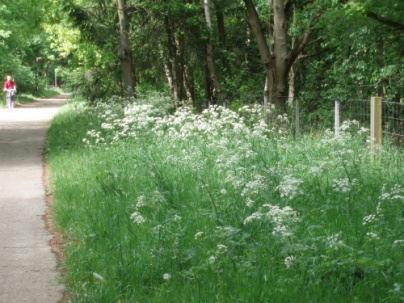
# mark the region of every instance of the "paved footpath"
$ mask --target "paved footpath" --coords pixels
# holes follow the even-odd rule
[[[42,179],[43,175],[42,160],[41,154],[44,146],[47,129],[50,121],[66,98],[62,96],[52,99],[47,99],[9,111],[0,108],[0,303],[51,303],[60,301],[63,294],[63,288],[59,283],[59,277],[56,269],[57,265],[56,258],[51,251],[49,244],[51,237],[42,218],[46,211],[45,193]]]

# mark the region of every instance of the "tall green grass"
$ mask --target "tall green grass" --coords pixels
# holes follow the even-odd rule
[[[66,107],[55,119],[49,132],[49,156],[55,201],[54,208],[58,225],[66,235],[65,259],[66,283],[73,302],[342,302],[402,302],[404,298],[404,228],[403,150],[387,145],[375,155],[370,153],[361,135],[347,133],[340,141],[329,135],[312,135],[293,140],[286,135],[250,136],[236,130],[234,121],[217,127],[210,133],[196,131],[181,137],[185,130],[181,128],[176,132],[172,123],[162,133],[150,131],[150,125],[138,129],[136,135],[124,136],[113,143],[88,145],[82,142],[89,130],[96,129],[102,138],[112,138],[114,131],[108,126],[100,127],[104,123],[122,117],[121,112],[109,119],[105,111],[94,115],[97,110],[74,104]],[[220,119],[229,119],[221,112],[222,116],[209,118],[213,126]],[[186,118],[175,125],[186,125]]]

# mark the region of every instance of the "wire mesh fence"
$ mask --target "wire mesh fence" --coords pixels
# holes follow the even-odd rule
[[[404,103],[395,102],[389,101],[382,101],[382,116],[383,134],[391,137],[392,139],[401,143],[404,143]]]
[[[349,100],[341,102],[341,121],[350,120],[356,120],[364,127],[370,128],[370,100],[363,100],[357,99],[359,100]]]
[[[381,112],[382,110],[380,125],[381,123],[381,129],[384,137],[388,138],[397,143],[404,144],[404,104],[396,101],[381,101]],[[335,112],[334,119],[341,119],[334,125],[338,125],[345,120],[354,120],[359,121],[360,125],[367,128],[371,128],[371,99],[367,100],[361,100],[349,100],[340,102],[337,108],[334,110],[340,112]]]

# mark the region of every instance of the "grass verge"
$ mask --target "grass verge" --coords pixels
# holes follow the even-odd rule
[[[73,302],[355,302],[403,302],[404,264],[403,253],[404,237],[403,222],[404,178],[402,150],[387,145],[375,155],[371,154],[356,129],[347,127],[346,132],[336,139],[329,134],[305,136],[294,141],[279,128],[241,118],[235,113],[218,108],[197,115],[184,111],[165,117],[154,108],[143,105],[130,106],[124,110],[110,106],[88,108],[79,104],[69,104],[54,120],[49,132],[49,160],[55,200],[54,208],[57,224],[65,233],[67,241],[65,252],[66,282]]]

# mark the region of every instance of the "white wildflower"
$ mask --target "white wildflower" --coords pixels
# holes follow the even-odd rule
[[[168,281],[172,278],[170,277],[172,277],[170,273],[164,273],[163,276],[163,280]]]
[[[145,197],[144,195],[140,195],[137,199],[136,207],[139,208],[141,208],[145,206]]]
[[[371,224],[376,221],[376,215],[372,214],[369,215],[364,217],[362,221],[363,226],[364,225],[368,225]]]
[[[369,129],[364,127],[362,127],[358,130],[358,134],[361,134],[359,135],[364,134],[368,134],[369,133]]]
[[[369,239],[370,240],[379,240],[380,238],[378,234],[373,232],[367,232],[366,235]]]
[[[246,225],[252,223],[252,222],[262,220],[260,219],[264,216],[263,215],[261,212],[257,211],[258,212],[255,212],[246,218],[244,220],[243,224]]]
[[[104,277],[99,274],[95,272],[93,272],[93,276],[96,280],[103,281],[105,280]]]
[[[254,177],[254,179],[246,183],[246,184],[241,194],[242,197],[254,195],[258,194],[258,193],[266,188],[265,176],[258,175]]]
[[[268,209],[268,211],[265,215],[268,220],[274,225],[273,234],[278,236],[287,237],[293,235],[291,230],[292,226],[300,221],[298,217],[297,212],[288,206],[283,207],[283,208],[276,205],[264,204],[263,207]]]
[[[397,241],[396,239],[393,243],[394,248],[395,247],[404,246],[404,240],[402,239],[398,239]]]
[[[204,232],[200,231],[198,232],[194,235],[194,239],[197,240],[201,239],[204,235]]]
[[[395,201],[404,202],[404,188],[398,184],[395,184],[388,192],[385,187],[384,185],[383,187],[382,194],[379,196],[380,200],[387,201]]]
[[[224,195],[228,194],[227,193],[226,189],[222,188],[220,191],[220,194]]]
[[[351,191],[353,186],[356,185],[357,181],[357,179],[350,180],[349,178],[342,178],[338,179],[335,179],[333,182],[333,187],[334,191],[342,193],[347,193]]]
[[[393,289],[388,292],[393,293],[400,294],[401,292],[401,284],[397,283],[394,283],[393,285]]]
[[[139,225],[145,223],[146,220],[145,219],[140,212],[135,211],[130,217],[131,219],[134,223]]]
[[[214,264],[216,262],[216,258],[213,254],[212,256],[210,256],[208,260],[210,264]]]
[[[249,208],[252,208],[254,206],[255,202],[255,201],[250,198],[247,198],[246,202],[246,206]]]
[[[290,175],[285,175],[287,176],[284,176],[276,190],[280,191],[279,192],[281,197],[289,199],[292,199],[302,193],[299,187],[303,182],[302,180],[294,177]]]
[[[296,257],[294,256],[288,256],[284,259],[284,263],[287,269],[291,268],[294,263],[295,263],[296,259]]]
[[[326,244],[329,248],[337,250],[339,248],[343,246],[344,246],[344,243],[341,239],[341,235],[342,234],[339,233],[331,235],[326,238]]]
[[[182,217],[176,214],[174,215],[172,220],[174,221],[172,222],[180,222],[182,219]]]
[[[218,244],[217,247],[217,252],[220,254],[224,254],[226,253],[228,249],[227,246],[226,246],[222,244]]]

